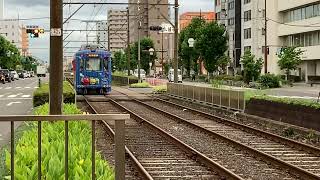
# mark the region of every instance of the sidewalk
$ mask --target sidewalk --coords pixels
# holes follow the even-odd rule
[[[293,87],[286,87],[271,89],[264,90],[264,91],[267,95],[279,97],[295,98],[310,99],[318,99],[318,98],[320,91],[320,87],[318,86],[310,87],[310,85],[303,83],[295,83]],[[212,85],[207,83],[193,82],[183,82],[183,84],[204,87],[212,87]],[[227,89],[242,90],[249,90],[254,91],[257,89],[247,88],[237,87],[227,86],[223,85],[222,87]]]

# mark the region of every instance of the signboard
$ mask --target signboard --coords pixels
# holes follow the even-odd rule
[[[50,32],[50,35],[55,37],[59,37],[62,36],[62,32],[61,28],[52,28]]]
[[[174,34],[174,29],[172,25],[168,23],[163,23],[161,24],[162,30],[162,31],[159,32],[162,33]]]

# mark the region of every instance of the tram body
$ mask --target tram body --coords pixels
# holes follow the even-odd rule
[[[99,46],[90,45],[86,45],[81,47],[81,49],[75,54],[73,62],[74,82],[74,87],[78,94],[88,94],[94,91],[98,94],[107,94],[111,92],[112,74],[112,70],[111,53],[103,49],[99,48]]]

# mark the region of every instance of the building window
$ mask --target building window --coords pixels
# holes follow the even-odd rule
[[[228,4],[228,9],[230,10],[234,9],[235,3],[234,5],[234,1],[230,2]]]
[[[228,25],[234,25],[235,19],[236,18],[229,18],[228,21]]]
[[[251,10],[247,10],[249,11],[245,11],[244,14],[244,21],[246,22],[251,20]]]
[[[251,28],[247,28],[249,29],[244,29],[244,39],[251,39]]]
[[[244,4],[247,4],[251,2],[251,0],[244,0]]]
[[[284,18],[284,22],[292,22],[307,19],[318,16],[320,16],[320,5],[318,4],[313,4],[308,6],[296,9],[290,10],[286,12],[285,11]]]
[[[315,32],[310,32],[298,34],[288,36],[284,37],[284,45],[287,46],[296,46],[301,47],[316,46],[320,45],[320,31],[313,31]]]
[[[251,46],[245,46],[244,49],[245,52],[248,51],[252,52],[251,51]]]

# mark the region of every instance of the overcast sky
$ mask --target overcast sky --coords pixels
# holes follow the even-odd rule
[[[21,22],[25,25],[38,25],[45,28],[45,29],[49,29],[49,18],[50,14],[49,10],[49,0],[5,0],[5,18],[10,18],[31,19],[35,20],[24,20]],[[102,6],[99,5],[95,7],[92,5],[85,5],[72,19],[91,20],[107,20],[107,10],[111,8],[115,9],[120,8],[126,8],[123,6],[114,6],[110,7],[106,5]],[[30,39],[30,48],[33,55],[38,57],[45,61],[49,61],[49,38],[48,34],[46,34],[41,36],[41,38],[34,39]],[[214,5],[213,0],[180,0],[180,14],[184,12],[191,11],[212,11],[214,10]],[[70,23],[65,25],[63,29],[85,29],[85,24],[78,21],[71,21]],[[68,39],[73,40],[85,39],[85,33],[76,32],[71,35]],[[79,7],[78,5],[73,5],[64,7],[64,13],[65,17]],[[88,0],[86,1],[82,0],[63,0],[66,2],[99,2],[100,0]],[[128,2],[125,0],[102,0],[100,2]],[[80,47],[81,43],[70,43],[69,46],[76,47]],[[74,49],[67,49],[68,52],[76,50]],[[173,3],[173,0],[169,0],[169,2]],[[35,18],[42,18],[40,19],[33,19]],[[89,39],[93,41],[93,38]]]

